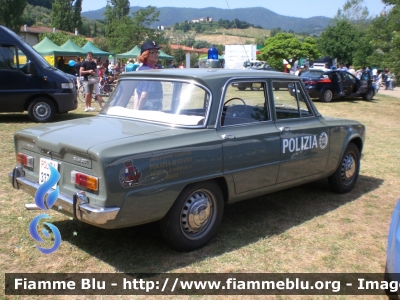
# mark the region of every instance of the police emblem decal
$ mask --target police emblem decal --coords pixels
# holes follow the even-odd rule
[[[133,165],[133,161],[124,161],[124,166],[121,170],[119,176],[119,180],[122,186],[125,188],[137,185],[141,184],[140,183],[139,181],[142,175],[140,170],[135,166]]]
[[[320,135],[319,140],[319,147],[322,149],[326,148],[326,147],[328,144],[328,137],[326,133],[324,132],[323,131]]]

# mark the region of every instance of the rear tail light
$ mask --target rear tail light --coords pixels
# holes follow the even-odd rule
[[[17,156],[17,162],[23,166],[30,167],[28,168],[33,168],[34,158],[32,156],[21,153],[18,153]]]
[[[90,175],[75,171],[71,171],[71,182],[76,185],[80,186],[93,191],[97,191],[98,189],[98,178]]]
[[[308,80],[304,81],[304,84],[307,85],[313,85],[317,84],[317,82],[312,80]]]
[[[307,85],[316,85],[318,83],[331,83],[331,80],[328,78],[322,78],[324,79],[320,79],[316,81],[317,80],[308,80],[304,81],[304,84]]]

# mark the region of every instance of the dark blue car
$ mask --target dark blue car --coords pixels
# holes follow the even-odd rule
[[[375,94],[375,93],[370,72],[366,71],[363,73],[360,79],[346,71],[338,70],[333,70],[325,71],[321,69],[311,69],[308,71],[303,73],[301,77],[304,83],[310,98],[317,98],[324,102],[329,102],[333,99],[348,98],[361,97],[365,100],[371,100]],[[293,89],[289,88],[289,92],[293,95]]]

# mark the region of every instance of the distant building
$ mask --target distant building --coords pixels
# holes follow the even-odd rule
[[[18,34],[23,40],[31,46],[33,46],[39,43],[39,34],[42,33],[48,33],[57,32],[56,28],[52,28],[40,26],[36,26],[28,27],[27,25],[23,25],[25,26],[22,26],[19,33]],[[70,35],[78,35],[78,34],[77,30],[75,33],[68,32],[64,32]],[[85,36],[85,39],[92,42],[94,40],[91,38],[86,38]],[[57,31],[61,32],[61,29]]]

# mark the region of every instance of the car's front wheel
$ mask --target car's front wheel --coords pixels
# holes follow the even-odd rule
[[[369,91],[365,94],[363,94],[362,98],[365,100],[369,101],[373,99],[374,93],[374,92],[375,91],[371,90]]]
[[[224,204],[222,192],[216,183],[211,181],[207,181],[193,184],[191,184],[184,189],[179,196],[165,217],[160,221],[161,231],[164,238],[173,249],[180,251],[191,251],[205,246],[212,238],[216,233],[222,219]]]
[[[328,90],[324,90],[320,98],[321,101],[324,102],[330,102],[333,98],[333,94],[331,90],[327,89]]]
[[[332,190],[337,193],[346,193],[350,191],[355,185],[357,181],[359,175],[360,163],[360,153],[358,147],[354,143],[350,143],[346,149],[338,167],[334,174],[328,178],[329,184]]]
[[[55,110],[56,110],[54,105],[52,101],[46,98],[37,98],[31,102],[28,108],[28,114],[31,120],[35,122],[47,122],[51,120],[54,116],[56,112]]]

